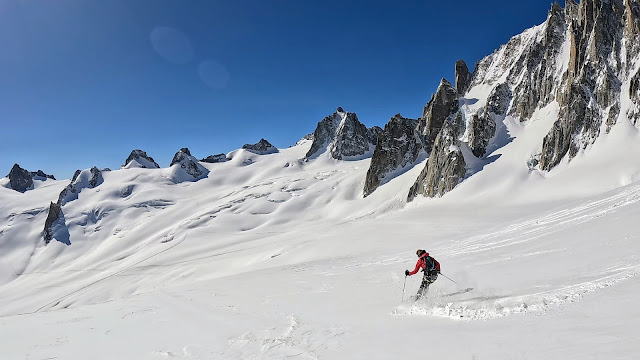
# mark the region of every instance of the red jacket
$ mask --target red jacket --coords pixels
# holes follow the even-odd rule
[[[410,271],[409,275],[413,275],[415,274],[422,269],[425,269],[426,265],[427,267],[426,259],[429,255],[430,254],[425,252],[424,254],[420,256],[419,260],[418,260],[415,268],[411,273]]]

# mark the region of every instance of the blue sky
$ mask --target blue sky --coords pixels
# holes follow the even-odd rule
[[[443,76],[453,82],[454,62],[463,58],[471,67],[514,35],[545,20],[551,1],[395,1],[218,0],[1,0],[0,9],[0,175],[5,175],[15,162],[32,171],[41,169],[60,178],[70,178],[75,170],[93,166],[118,168],[135,147],[145,150],[162,166],[167,166],[177,149],[188,146],[197,158],[230,151],[264,137],[278,147],[287,147],[314,129],[318,121],[340,106],[355,113],[366,126],[383,125],[396,113],[416,118]]]

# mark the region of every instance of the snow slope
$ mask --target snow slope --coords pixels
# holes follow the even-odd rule
[[[325,154],[310,162],[301,161],[312,143],[308,141],[266,156],[238,149],[228,163],[202,164],[211,172],[203,180],[174,184],[171,169],[123,169],[103,173],[104,182],[63,206],[70,246],[54,240],[45,247],[40,235],[50,204],[68,182],[50,180],[23,194],[0,187],[0,358],[5,359],[397,359],[428,355],[446,359],[619,359],[632,358],[640,349],[635,337],[640,312],[634,301],[640,293],[640,245],[637,222],[640,211],[640,145],[638,129],[623,122],[601,138],[587,152],[547,173],[528,170],[525,160],[539,148],[539,141],[552,124],[557,105],[551,104],[523,125],[507,116],[502,125],[507,142],[488,155],[482,169],[441,199],[421,199],[406,205],[407,191],[423,166],[417,166],[380,187],[367,198],[362,198],[362,187],[370,159],[337,162]],[[403,271],[415,265],[415,249],[425,248],[442,263],[442,272],[459,284],[440,276],[425,302],[402,303]],[[405,300],[418,289],[418,276],[407,279]]]

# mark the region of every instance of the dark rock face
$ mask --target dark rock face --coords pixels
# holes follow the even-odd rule
[[[490,94],[487,100],[487,103],[480,114],[474,114],[469,127],[468,143],[474,155],[480,157],[485,155],[488,144],[495,134],[497,119],[505,116],[511,100],[511,93],[508,84],[504,83],[497,86]]]
[[[132,151],[126,160],[123,166],[127,166],[130,162],[135,160],[142,168],[160,168],[160,166],[156,163],[152,157],[148,156],[146,152],[138,149]]]
[[[320,121],[313,135],[313,143],[306,155],[307,160],[328,150],[333,158],[340,160],[350,157],[362,156],[369,151],[377,139],[377,135],[381,129],[379,128],[367,129],[358,119],[356,113],[346,112],[341,108],[338,108],[338,111]]]
[[[191,156],[190,150],[187,148],[181,148],[174,156],[171,163],[170,162],[170,166],[174,166],[173,165],[181,162],[185,157],[186,156]]]
[[[53,224],[58,220],[60,216],[62,211],[61,206],[57,203],[51,202],[47,218],[45,224],[43,232],[43,236],[45,240],[45,244],[47,244],[53,239],[54,233]]]
[[[175,154],[171,163],[170,166],[177,165],[186,173],[187,177],[191,177],[194,179],[199,179],[203,177],[209,173],[209,171],[201,165],[198,162],[196,158],[192,156],[188,148],[182,148]],[[179,176],[173,180],[179,182],[184,180]]]
[[[458,95],[464,94],[468,88],[471,82],[471,73],[470,73],[466,63],[462,60],[458,60],[455,65],[455,85]]]
[[[278,149],[262,137],[259,142],[255,144],[247,144],[243,145],[242,149],[248,150],[257,154],[261,154],[261,155],[274,153],[278,152]]]
[[[558,57],[561,53],[566,33],[566,26],[564,10],[555,2],[540,33],[534,36],[532,29],[515,36],[505,45],[492,54],[479,61],[473,75],[472,86],[481,84],[488,85],[494,85],[498,80],[502,82],[503,74],[508,74],[505,81],[513,91],[513,106],[509,109],[509,114],[520,117],[522,121],[528,120],[537,108],[543,107],[553,101],[560,83],[558,76]]]
[[[94,166],[90,170],[91,176],[89,180],[90,188],[94,188],[103,182],[102,176],[102,172]]]
[[[556,60],[560,54],[566,32],[566,26],[564,10],[555,2],[548,14],[541,40],[533,42],[516,64],[510,74],[509,83],[514,84],[515,105],[511,113],[518,116],[523,120],[529,119],[535,110],[545,106],[554,100],[559,84],[557,77],[557,67]],[[522,79],[517,83],[518,78]]]
[[[558,119],[543,141],[540,163],[541,170],[549,170],[558,164],[567,154],[570,160],[582,149],[593,143],[600,134],[601,125],[605,122],[607,131],[615,124],[620,111],[621,77],[623,72],[622,41],[625,28],[634,24],[625,24],[625,8],[621,0],[613,0],[609,2],[590,0],[582,0],[579,5],[572,1],[568,0],[566,9],[569,35],[571,42],[569,64],[569,68],[563,79],[567,85],[557,94],[561,107]],[[633,42],[638,39],[627,39]]]
[[[627,114],[629,118],[633,123],[634,125],[638,125],[638,121],[640,118],[640,68],[633,77],[630,83],[629,94],[632,103],[632,107],[629,110]]]
[[[334,141],[330,147],[331,156],[335,159],[341,160],[346,157],[353,157],[363,155],[371,149],[372,141],[376,137],[375,133],[366,128],[366,126],[359,121],[355,113],[348,113],[338,128]]]
[[[377,126],[374,126],[368,129],[368,136],[370,144],[376,145],[379,137],[383,132],[383,129]]]
[[[18,164],[14,164],[10,172],[7,176],[10,182],[9,182],[11,189],[23,193],[28,190],[32,189],[34,184],[32,174],[28,171],[22,168]]]
[[[47,245],[53,238],[70,246],[70,236],[65,221],[62,209],[62,206],[69,202],[76,200],[83,189],[88,188],[94,188],[102,184],[104,181],[101,170],[94,166],[90,169],[84,170],[76,170],[70,184],[62,190],[56,203],[51,202],[49,211],[42,234]]]
[[[625,11],[624,12],[626,17],[624,33],[624,37],[629,40],[636,39],[636,41],[632,41],[628,43],[629,47],[627,50],[627,56],[626,61],[629,65],[640,53],[640,42],[637,40],[640,35],[640,3],[636,0],[624,0]]]
[[[102,172],[95,166],[90,169],[81,171],[77,170],[74,175],[71,182],[60,194],[57,203],[58,205],[62,206],[69,202],[77,199],[80,192],[86,188],[95,188],[104,182]]]
[[[387,180],[389,175],[407,166],[415,163],[424,147],[422,136],[416,130],[418,120],[404,118],[398,113],[386,124],[384,129],[379,135],[377,143],[366,178],[363,192],[365,197],[369,195]]]
[[[458,110],[458,93],[454,87],[446,80],[442,79],[440,84],[435,94],[431,98],[423,110],[423,114],[419,121],[417,129],[426,138],[426,150],[430,152],[437,136],[446,120]]]
[[[35,172],[30,172],[34,180],[46,181],[47,179],[56,180],[54,176],[53,175],[49,175],[45,173],[41,170],[39,170]]]
[[[500,116],[504,116],[506,113],[510,103],[512,94],[507,83],[503,83],[494,88],[487,99],[487,103],[484,110],[486,114],[487,113],[494,114]]]
[[[436,138],[432,151],[425,167],[414,184],[411,188],[408,195],[408,201],[412,201],[417,195],[421,195],[429,197],[441,196],[450,191],[464,179],[466,172],[466,164],[460,147],[460,141],[455,138],[453,128],[451,122],[445,122],[445,125]]]
[[[473,154],[477,157],[481,157],[485,155],[488,143],[495,134],[496,127],[496,123],[493,117],[487,114],[484,113],[480,114],[474,114],[470,123],[469,136],[469,146],[471,147]]]
[[[200,160],[202,162],[211,163],[215,163],[226,162],[227,160],[226,154],[220,153],[222,154],[212,155],[211,155],[207,157]]]
[[[342,120],[341,114],[347,114],[342,111],[338,111],[335,113],[326,117],[318,123],[313,135],[313,142],[309,150],[306,155],[306,158],[310,158],[324,151],[334,139],[339,125]],[[342,110],[341,106],[338,110]]]

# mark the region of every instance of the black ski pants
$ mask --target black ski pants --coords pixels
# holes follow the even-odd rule
[[[434,272],[424,273],[421,285],[418,291],[417,296],[418,299],[426,295],[428,291],[429,285],[436,281],[438,276],[438,275],[437,271],[432,271]]]

